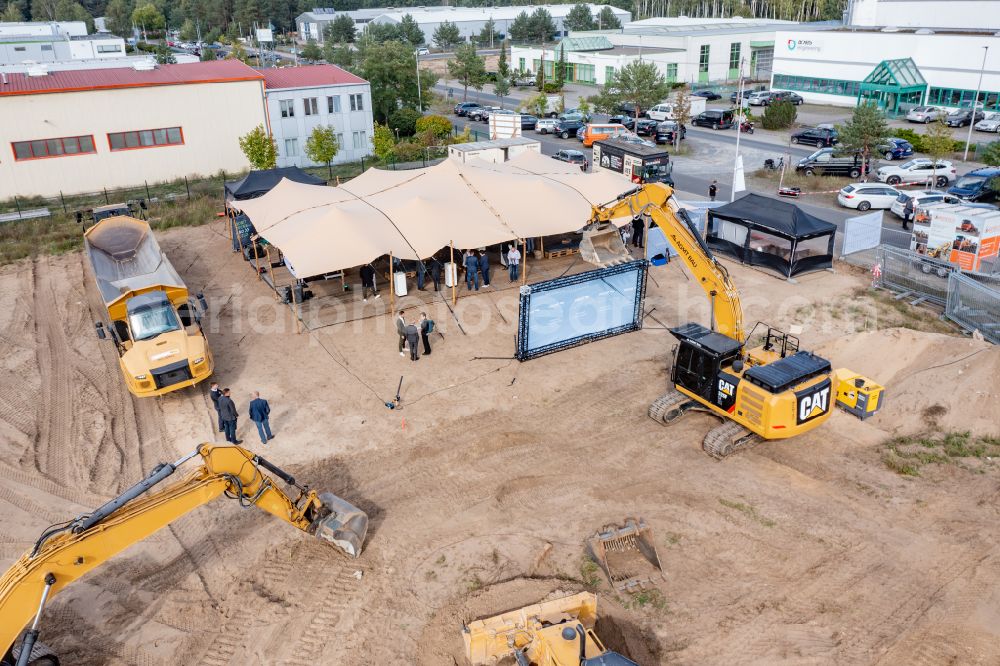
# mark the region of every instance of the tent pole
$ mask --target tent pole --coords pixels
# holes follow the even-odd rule
[[[394,280],[394,269],[392,252],[390,250],[389,255],[389,282],[390,290],[389,294],[390,302],[390,313],[394,313],[395,308],[394,303],[394,291],[395,287]]]
[[[542,257],[544,258],[544,236],[540,236],[542,237],[539,237],[540,249]]]
[[[452,277],[453,282],[452,287],[452,295],[453,305],[455,305],[457,301],[457,267],[455,267],[455,273]],[[450,264],[454,267],[454,250],[453,241],[449,241],[450,255]]]
[[[522,264],[522,284],[526,284],[527,266],[527,260],[526,239],[522,239]]]
[[[259,244],[255,242],[254,245],[254,250],[255,268],[257,272],[259,280],[262,280],[262,276],[261,269],[259,263]]]
[[[271,275],[271,284],[275,299],[278,300],[277,284],[275,283],[273,272]],[[265,253],[266,261],[270,270],[272,263],[270,259],[270,244],[265,249]]]

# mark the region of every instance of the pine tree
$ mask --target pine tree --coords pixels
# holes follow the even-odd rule
[[[462,38],[459,29],[455,23],[448,21],[443,21],[433,33],[433,42],[440,48],[447,51],[453,48],[461,42]]]
[[[496,81],[494,87],[494,92],[500,99],[500,106],[503,107],[503,99],[510,91],[510,84],[511,72],[508,64],[507,51],[508,44],[505,40],[501,45],[501,50],[499,55]]]
[[[467,91],[470,86],[480,91],[487,80],[484,59],[478,54],[474,45],[470,44],[462,44],[456,49],[454,58],[448,62],[448,70],[450,75],[461,82],[464,88],[463,101],[467,101]]]
[[[868,168],[868,161],[880,145],[885,144],[889,137],[889,130],[884,113],[873,103],[869,102],[858,105],[854,110],[851,119],[844,124],[838,127],[839,140],[841,148],[862,154],[865,172]]]

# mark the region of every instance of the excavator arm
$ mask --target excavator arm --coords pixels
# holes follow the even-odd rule
[[[303,531],[330,542],[354,557],[359,555],[367,530],[367,515],[340,497],[327,493],[320,494],[296,483],[293,477],[266,460],[241,447],[203,444],[194,452],[173,463],[160,464],[144,479],[94,511],[48,529],[40,537],[32,550],[21,557],[0,579],[0,656],[7,653],[26,624],[39,615],[46,600],[80,577],[131,545],[147,537],[194,509],[208,503],[224,494],[244,507],[255,506]],[[177,482],[152,495],[146,492],[173,474],[183,463],[200,457],[202,465]],[[265,469],[298,490],[294,500],[279,488]]]
[[[650,183],[621,194],[615,202],[594,207],[590,225],[598,226],[621,217],[645,217],[661,228],[675,250],[710,299],[712,306],[712,329],[740,342],[745,342],[741,305],[738,292],[723,265],[717,261],[684,211],[675,200],[672,188],[661,183]]]

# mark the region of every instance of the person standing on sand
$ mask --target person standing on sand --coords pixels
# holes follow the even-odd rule
[[[441,263],[435,255],[431,260],[431,266],[430,270],[435,292],[440,291],[441,275]]]
[[[427,317],[426,313],[422,312],[420,313],[419,328],[423,346],[423,351],[424,355],[431,355],[431,349],[428,336],[433,330],[434,322]]]
[[[237,439],[236,433],[238,414],[234,401],[230,398],[230,389],[226,388],[222,391],[222,395],[219,399],[219,407],[220,415],[223,420],[224,430],[227,442],[234,444],[239,444],[243,442]]]
[[[484,286],[490,286],[490,266],[487,248],[482,248],[479,253],[478,264],[483,277]]]
[[[366,302],[370,291],[375,298],[380,298],[375,286],[375,278],[376,274],[375,270],[369,263],[360,268],[360,273],[362,285],[363,302]]]
[[[271,432],[269,425],[269,415],[270,411],[268,402],[260,397],[259,392],[255,391],[251,394],[251,400],[249,404],[248,411],[251,420],[256,423],[262,444],[266,445],[274,436]]]
[[[406,342],[406,329],[407,325],[403,314],[403,310],[399,310],[396,320],[396,326],[399,337],[399,341],[398,348],[400,356],[405,356],[404,349]]]
[[[411,362],[419,360],[419,351],[418,347],[419,343],[419,332],[417,326],[410,324],[405,327],[405,333],[407,344],[409,345]]]
[[[219,400],[223,395],[218,383],[213,381],[210,387],[210,398],[217,413],[219,432],[224,432],[223,422],[219,405]]]
[[[507,257],[509,276],[509,282],[516,282],[518,278],[520,258],[520,252],[518,251],[516,243],[512,243],[507,253]]]
[[[464,261],[464,265],[466,269],[466,274],[467,290],[472,290],[474,281],[475,285],[475,290],[479,290],[479,261],[471,249],[466,251]]]

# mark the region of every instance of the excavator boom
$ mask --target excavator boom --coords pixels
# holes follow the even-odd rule
[[[359,555],[366,535],[368,519],[366,514],[341,498],[328,493],[320,494],[296,483],[293,477],[266,460],[241,447],[203,444],[194,452],[173,463],[160,464],[143,480],[92,512],[46,530],[31,551],[23,555],[0,579],[0,657],[7,652],[38,608],[44,592],[49,598],[80,577],[131,545],[144,539],[190,511],[223,495],[238,500],[242,506],[255,506],[308,533],[330,542],[354,557]],[[185,462],[196,457],[202,458],[202,465],[171,486],[152,494],[145,493],[170,476]],[[265,469],[297,489],[298,495],[294,500],[275,485]]]

